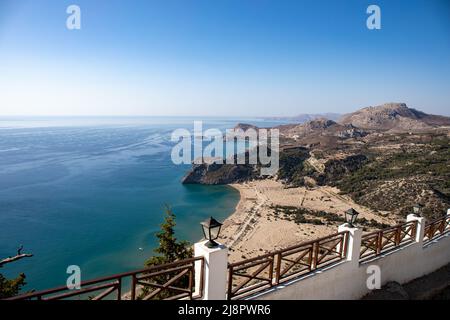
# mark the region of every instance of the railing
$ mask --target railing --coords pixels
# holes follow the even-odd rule
[[[400,246],[402,246],[414,241],[417,229],[417,221],[413,221],[393,226],[388,228],[363,235],[361,241],[360,261],[370,259]]]
[[[436,238],[449,231],[450,231],[450,216],[446,215],[448,216],[445,216],[430,222],[425,225],[424,234],[424,244],[426,244]]]
[[[11,298],[8,300],[59,300],[73,298],[89,300],[147,300],[156,299],[163,300],[186,299],[200,299],[203,293],[204,265],[204,257],[197,257],[153,267],[103,278],[82,282],[79,289],[70,290],[65,286],[57,288],[23,295]],[[199,292],[194,296],[195,280],[195,264],[200,264]],[[125,295],[124,293],[125,284],[126,280],[131,281],[131,287]]]
[[[215,278],[210,276],[215,273],[210,268],[208,279],[205,281],[205,272],[206,264],[203,256],[193,258],[140,270],[82,282],[79,289],[73,290],[63,287],[17,296],[8,300],[57,300],[61,299],[118,300],[141,300],[198,299],[203,297],[204,285],[208,280],[208,287]],[[347,258],[347,248],[349,244],[349,232],[345,231],[322,238],[293,246],[250,259],[234,263],[228,265],[228,287],[220,290],[229,300],[244,298],[290,280],[299,279],[310,274],[319,268],[330,267]],[[361,248],[359,254],[359,261],[361,262],[416,241],[418,229],[418,221],[412,221],[382,230],[365,234],[361,238]],[[428,243],[433,240],[450,231],[450,215],[428,223],[424,227],[424,243]]]
[[[327,266],[342,260],[346,257],[348,238],[348,232],[343,232],[273,252],[250,259],[234,263],[228,265],[228,284],[227,297],[229,300],[234,299],[244,298],[257,292],[281,283],[307,274],[319,268]]]

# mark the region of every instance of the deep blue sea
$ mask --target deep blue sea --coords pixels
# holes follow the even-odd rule
[[[34,257],[3,266],[0,272],[10,278],[24,271],[27,277],[27,289],[41,290],[65,284],[67,276],[66,270],[69,265],[81,266],[83,280],[141,268],[155,246],[155,235],[163,218],[163,210],[165,203],[172,207],[177,217],[177,237],[194,242],[203,236],[199,223],[210,216],[223,220],[233,212],[239,199],[238,191],[226,186],[181,185],[180,181],[191,165],[174,165],[170,157],[173,144],[170,140],[171,132],[178,127],[193,131],[193,120],[203,120],[205,129],[214,127],[222,130],[233,127],[237,122],[245,122],[267,127],[275,123],[254,119],[142,117],[0,117],[0,259],[15,254],[18,247],[24,245],[24,251],[33,253]]]

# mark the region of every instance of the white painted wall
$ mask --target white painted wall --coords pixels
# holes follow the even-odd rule
[[[434,271],[450,262],[450,232],[423,247],[423,235],[424,219],[409,215],[407,221],[418,220],[418,235],[415,242],[380,256],[363,264],[355,263],[355,257],[360,255],[353,254],[353,258],[349,253],[349,259],[337,265],[317,271],[303,278],[297,279],[276,287],[252,297],[252,299],[270,300],[275,299],[297,300],[304,299],[358,299],[370,292],[366,284],[368,276],[366,272],[369,265],[377,265],[381,271],[381,280],[382,286],[390,281],[405,283]],[[360,238],[357,229],[348,229],[351,235],[349,246],[353,246],[353,253],[359,252]],[[341,226],[340,232],[346,228]]]
[[[339,226],[339,232],[349,231],[349,238],[347,254],[347,259],[335,265],[319,269],[303,277],[282,284],[257,294],[249,299],[264,300],[282,299],[287,300],[316,299],[359,299],[371,291],[367,286],[368,273],[367,268],[374,265],[379,267],[381,272],[381,286],[392,280],[402,284],[432,272],[450,263],[450,231],[429,243],[424,248],[423,241],[425,219],[409,215],[406,221],[417,221],[417,230],[416,237],[413,242],[360,264],[359,258],[362,230],[355,228],[351,228],[346,225]],[[210,249],[205,246],[203,241],[194,245],[195,256],[201,256],[205,258],[203,300],[221,300],[226,299],[227,263],[228,249],[223,245]],[[200,262],[196,262],[196,293],[199,289],[201,267]],[[450,215],[450,209],[446,214]]]

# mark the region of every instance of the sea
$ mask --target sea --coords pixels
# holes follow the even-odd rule
[[[0,271],[7,278],[14,278],[20,273],[25,273],[27,285],[23,290],[42,290],[66,284],[68,265],[80,266],[82,281],[142,268],[157,245],[155,235],[163,221],[165,205],[171,206],[176,216],[176,238],[194,243],[202,237],[200,222],[211,216],[222,221],[233,212],[239,200],[239,192],[228,186],[183,185],[180,181],[190,168],[189,164],[175,165],[171,159],[171,151],[176,142],[171,141],[171,133],[178,128],[193,131],[195,121],[202,121],[204,130],[214,128],[224,131],[241,121],[262,127],[273,126],[282,122],[251,118],[137,117],[0,117],[0,259],[15,255],[19,247],[23,245],[23,252],[32,253],[33,257],[23,259],[3,266]]]

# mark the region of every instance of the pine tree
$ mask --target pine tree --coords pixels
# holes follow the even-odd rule
[[[159,241],[159,246],[153,250],[157,255],[152,257],[145,262],[146,266],[152,266],[159,265],[193,257],[193,251],[190,247],[188,241],[177,241],[174,229],[176,225],[176,217],[171,208],[166,204],[165,211],[165,217],[164,222],[161,226],[161,231],[155,234]]]
[[[159,246],[153,250],[156,254],[156,255],[148,259],[145,264],[148,267],[156,266],[165,264],[186,259],[193,257],[193,251],[190,245],[187,241],[178,241],[175,235],[174,229],[176,225],[176,217],[171,208],[166,205],[164,222],[161,226],[161,231],[155,234],[159,241]],[[161,285],[167,282],[176,276],[176,272],[169,274],[165,274],[151,278],[151,282],[156,283]],[[170,285],[179,288],[187,288],[189,281],[188,275],[185,275]],[[145,286],[140,289],[139,299],[143,299],[148,295],[153,293],[157,289]],[[166,289],[167,290],[162,290],[151,299],[164,299],[170,297],[173,293]]]
[[[18,295],[21,289],[26,284],[25,280],[25,276],[22,272],[17,278],[13,279],[6,279],[1,273],[0,276],[0,300],[12,297]]]
[[[22,287],[26,285],[25,278],[25,274],[21,273],[14,279],[6,279],[0,272],[0,299],[4,299],[12,297],[18,295]],[[29,253],[23,253],[23,244],[18,249],[16,255],[4,259],[0,259],[0,269],[5,265],[28,257],[32,257],[33,255]]]

